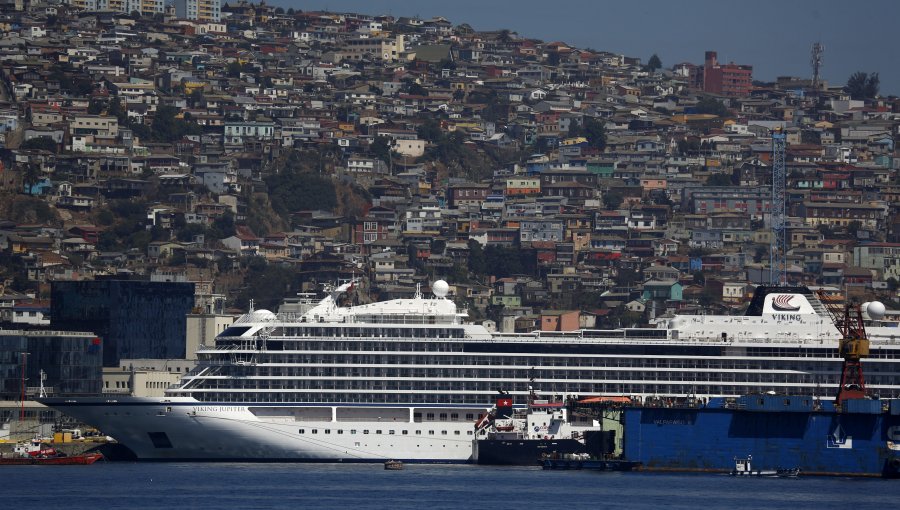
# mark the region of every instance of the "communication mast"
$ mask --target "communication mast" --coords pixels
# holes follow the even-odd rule
[[[823,44],[819,42],[813,44],[811,52],[811,61],[810,61],[813,71],[813,78],[812,87],[814,91],[818,91],[820,78],[820,70],[822,66],[823,57],[825,48]]]
[[[771,225],[773,237],[770,249],[770,284],[774,286],[782,286],[787,284],[786,271],[786,187],[785,182],[786,178],[785,161],[785,135],[779,128],[772,132],[773,151],[772,156],[772,170],[771,215]]]

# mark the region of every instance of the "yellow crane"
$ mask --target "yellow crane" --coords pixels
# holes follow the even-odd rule
[[[868,312],[871,318],[878,319],[884,315],[884,304],[877,302],[865,303],[861,306],[851,304],[831,294],[820,290],[817,294],[833,321],[841,336],[839,343],[839,352],[843,360],[840,384],[836,400],[838,404],[850,399],[866,398],[867,394],[861,360],[869,355],[869,340],[866,333],[862,314],[864,310]]]

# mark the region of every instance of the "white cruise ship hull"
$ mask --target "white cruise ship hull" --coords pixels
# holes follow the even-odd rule
[[[319,303],[300,315],[256,310],[246,314],[197,351],[198,365],[161,398],[54,398],[41,401],[113,437],[144,460],[206,460],[371,462],[393,459],[415,462],[468,462],[472,456],[475,424],[496,394],[525,396],[537,390],[561,396],[625,395],[635,399],[701,399],[763,393],[834,398],[843,372],[839,332],[832,317],[833,300],[827,308],[809,288],[759,287],[743,316],[675,316],[653,328],[495,333],[480,325],[463,323],[465,316],[447,296],[447,283],[434,282],[435,298],[398,299],[347,307],[337,305],[352,289],[350,282],[333,289]],[[895,397],[900,389],[900,328],[878,327],[868,330],[869,350],[865,363],[865,390],[874,396]]]
[[[41,399],[44,403],[99,429],[133,451],[140,460],[173,461],[360,462],[377,462],[392,459],[414,462],[466,463],[471,461],[474,427],[472,422],[416,422],[391,418],[350,421],[296,419],[296,412],[311,409],[334,414],[346,405],[330,407],[325,406],[208,404],[189,398],[125,398]],[[380,413],[382,409],[374,406],[354,406],[357,415]]]

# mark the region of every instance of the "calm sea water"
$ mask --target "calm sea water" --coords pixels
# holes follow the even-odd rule
[[[801,477],[796,479],[734,478],[722,475],[700,475],[543,471],[538,468],[507,468],[460,465],[406,465],[403,471],[385,471],[380,464],[219,464],[101,463],[91,466],[9,466],[0,468],[4,504],[7,508],[126,509],[162,508],[179,509],[283,508],[304,509],[527,509],[682,508],[686,509],[725,508],[740,510],[749,508],[882,509],[897,508],[900,503],[900,480]]]

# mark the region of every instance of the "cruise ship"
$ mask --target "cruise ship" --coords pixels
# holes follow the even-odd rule
[[[735,397],[758,392],[832,398],[841,374],[837,331],[822,303],[807,288],[759,287],[744,316],[677,316],[656,327],[561,332],[493,333],[481,325],[466,323],[467,314],[448,298],[449,284],[435,280],[428,298],[417,291],[415,297],[344,307],[354,283],[336,286],[302,312],[281,314],[259,309],[244,315],[217,337],[215,344],[198,351],[198,366],[162,398],[45,398],[42,402],[105,432],[145,460],[213,460],[371,462],[395,459],[412,462],[471,462],[477,422],[491,406],[499,390],[524,403],[535,384],[542,393],[564,396],[626,395],[633,397]],[[864,361],[868,392],[885,398],[898,396],[900,373],[900,328],[870,327],[870,356]]]

